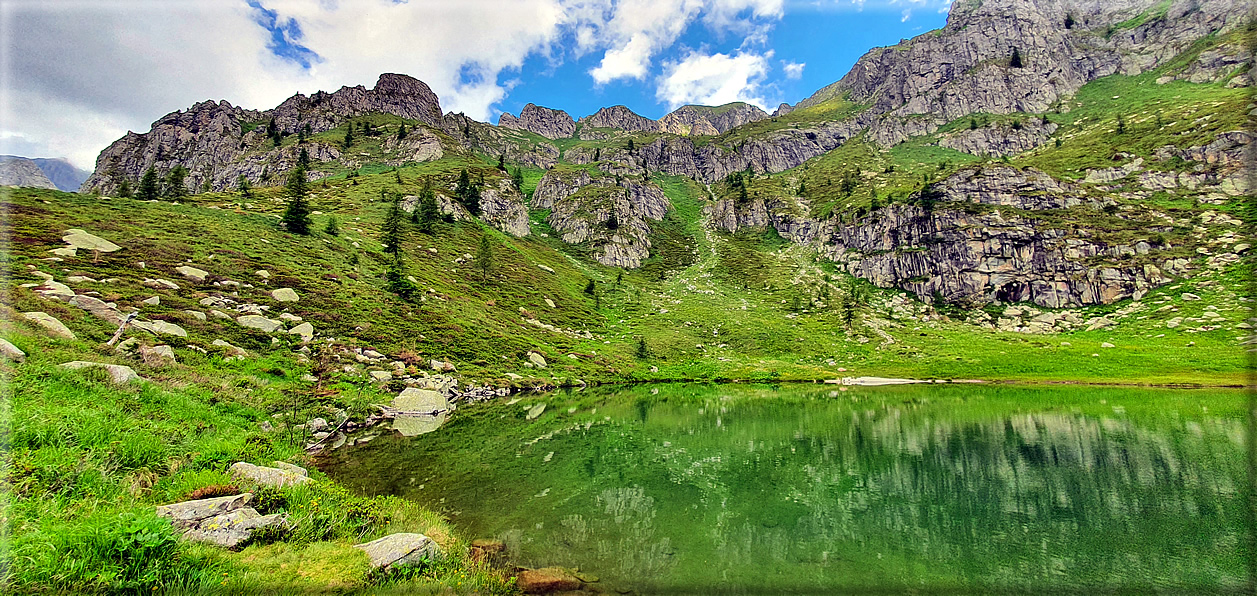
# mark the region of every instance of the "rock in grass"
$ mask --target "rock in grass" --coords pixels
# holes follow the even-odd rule
[[[35,289],[34,291],[44,297],[64,301],[68,301],[75,296],[75,292],[70,288],[64,284],[51,280],[47,280],[43,285]]]
[[[1113,344],[1108,342],[1104,342],[1099,346],[1102,348],[1113,348],[1116,346]]]
[[[535,366],[543,369],[547,367],[547,363],[543,356],[536,352],[528,352],[527,356],[530,362]]]
[[[282,527],[287,525],[287,517],[281,514],[261,515],[249,505],[254,497],[250,492],[241,494],[182,502],[156,507],[157,516],[171,519],[175,528],[183,533],[184,540],[207,543],[229,548],[235,548],[250,539],[254,530],[269,527]]]
[[[121,247],[109,241],[80,229],[69,229],[61,239],[75,249],[79,249],[95,251],[106,253],[113,252],[121,249]]]
[[[151,321],[136,321],[131,324],[135,327],[147,331],[156,335],[162,334],[173,335],[186,338],[189,334],[179,325],[160,320],[153,320]]]
[[[563,592],[576,590],[581,587],[581,581],[564,569],[553,567],[522,571],[518,577],[516,586],[525,594],[537,594],[555,592]]]
[[[273,332],[283,327],[282,322],[259,315],[243,315],[236,319],[239,324],[245,327],[261,330],[268,333]]]
[[[145,299],[141,301],[142,303],[155,306],[160,305],[160,296],[155,296]]]
[[[307,322],[304,322],[287,331],[290,334],[295,334],[301,336],[302,341],[307,342],[311,341],[314,336],[314,329],[311,323]]]
[[[182,266],[175,269],[175,271],[187,278],[199,283],[204,281],[208,277],[209,273],[198,268],[187,266]]]
[[[116,308],[101,300],[90,296],[82,295],[77,295],[69,300],[70,304],[76,306],[85,310],[94,316],[103,320],[113,325],[120,325],[125,317]]]
[[[72,369],[97,368],[103,368],[107,370],[113,382],[117,384],[123,384],[143,379],[129,366],[83,361],[73,361],[59,365],[65,368]]]
[[[300,475],[284,469],[258,466],[244,462],[237,462],[228,469],[233,479],[244,481],[249,481],[260,486],[278,488],[293,485],[303,484],[311,480],[306,476]]]
[[[7,340],[3,339],[0,339],[0,356],[6,359],[16,362],[25,362],[26,354],[21,350]]]
[[[176,356],[171,347],[167,345],[160,345],[152,347],[141,347],[139,351],[141,355],[145,360],[150,362],[155,361],[159,362],[163,361],[173,363],[177,362]]]
[[[281,461],[273,461],[272,466],[279,469],[284,470],[303,477],[308,476],[307,470],[297,465]]]
[[[71,331],[59,320],[44,312],[37,311],[23,313],[26,318],[38,324],[44,328],[53,336],[65,339],[76,339],[75,334]]]
[[[546,408],[546,404],[542,403],[533,406],[529,409],[526,415],[526,419],[530,420],[534,419],[538,417],[544,412]]]
[[[299,301],[299,297],[293,288],[278,288],[271,292],[273,298],[278,301],[283,302],[295,302]]]
[[[424,535],[415,533],[396,533],[366,543],[354,545],[354,547],[364,551],[369,557],[373,569],[386,569],[404,565],[412,565],[438,558],[441,554],[439,546],[430,538]]]

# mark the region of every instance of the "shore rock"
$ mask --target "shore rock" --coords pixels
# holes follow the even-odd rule
[[[540,569],[522,571],[518,576],[516,585],[523,592],[527,594],[542,594],[554,592],[561,592],[577,590],[581,587],[581,581],[564,569],[556,567],[549,567]]]
[[[302,484],[311,481],[307,476],[298,474],[286,469],[259,466],[245,462],[238,462],[231,465],[229,471],[233,479],[252,482],[260,486],[279,488],[286,486]]]
[[[365,543],[353,545],[353,547],[362,550],[367,554],[374,569],[387,569],[405,565],[415,565],[441,557],[440,547],[429,537],[416,533],[396,533]]]

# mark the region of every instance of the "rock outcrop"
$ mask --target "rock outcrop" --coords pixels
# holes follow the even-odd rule
[[[503,113],[499,118],[498,126],[501,127],[528,131],[550,139],[568,138],[574,135],[576,128],[576,123],[567,112],[538,106],[529,102],[522,110],[518,118],[508,113]]]
[[[22,157],[10,156],[0,156],[0,185],[7,186],[53,189],[58,187],[51,181],[33,160]]]
[[[679,108],[660,119],[657,124],[660,131],[683,136],[716,135],[720,134],[744,124],[768,118],[768,114],[756,106],[740,102],[736,102],[715,107],[688,105]]]
[[[184,540],[207,543],[227,548],[238,548],[251,539],[255,531],[267,528],[288,528],[288,520],[284,514],[262,515],[249,505],[253,502],[252,492],[241,494],[182,502],[156,507],[157,516],[171,519],[176,530],[182,532]]]
[[[631,132],[649,132],[658,130],[658,123],[651,119],[640,116],[624,105],[617,105],[602,108],[594,114],[581,118],[578,122],[589,128],[608,128]]]
[[[672,205],[658,187],[639,178],[607,175],[593,176],[583,170],[572,172],[551,171],[540,181],[533,197],[533,206],[552,210],[548,222],[552,228],[561,233],[563,241],[574,244],[588,242],[594,247],[592,258],[605,265],[632,268],[637,268],[650,252],[650,221],[661,221]]]
[[[1058,126],[1052,122],[1045,123],[1036,117],[1014,123],[1003,123],[973,128],[965,128],[955,132],[944,134],[938,145],[973,155],[982,156],[999,157],[1015,155],[1043,145],[1049,142],[1053,133],[1057,130]]]

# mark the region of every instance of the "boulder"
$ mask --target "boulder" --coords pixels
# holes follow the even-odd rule
[[[208,543],[227,548],[235,548],[246,542],[252,537],[254,530],[270,527],[287,527],[287,517],[281,514],[262,515],[249,505],[253,499],[251,492],[244,494],[189,501],[156,507],[156,515],[170,519],[177,530],[184,532],[183,539],[191,541]]]
[[[26,318],[38,324],[43,327],[53,336],[65,339],[76,339],[75,334],[56,318],[44,312],[37,311],[23,313]]]
[[[539,368],[546,368],[547,364],[546,360],[539,353],[533,352],[528,352],[528,358],[531,363],[535,366]]]
[[[516,585],[523,592],[527,594],[539,594],[555,592],[563,592],[577,590],[581,587],[581,581],[566,570],[554,566],[540,569],[522,571],[518,576]]]
[[[3,339],[0,339],[0,357],[16,362],[23,362],[27,355],[21,350],[7,340]]]
[[[131,324],[136,328],[148,331],[156,335],[164,334],[187,338],[189,334],[179,325],[160,320],[153,320],[151,321],[135,321]]]
[[[314,336],[314,329],[311,323],[307,322],[304,322],[286,331],[290,334],[295,334],[301,336],[302,341],[308,342],[312,340]]]
[[[193,317],[202,322],[204,322],[208,319],[204,312],[193,310],[184,310],[183,312],[188,315]]]
[[[209,273],[199,268],[188,266],[180,266],[174,270],[187,278],[199,283],[204,281],[208,277]]]
[[[47,280],[43,285],[35,289],[34,291],[44,297],[63,301],[67,301],[71,299],[75,296],[75,292],[70,288],[64,284],[51,280]]]
[[[281,302],[295,302],[299,301],[299,297],[293,288],[280,288],[272,290],[271,294],[274,299]]]
[[[121,247],[111,242],[80,229],[69,229],[61,239],[72,247],[72,248],[95,251],[106,253],[113,252],[121,249]]]
[[[292,473],[301,476],[308,476],[308,473],[306,469],[290,463],[281,461],[273,461],[272,466]]]
[[[155,306],[160,305],[160,296],[155,296],[145,299],[141,301],[142,303]]]
[[[165,361],[171,363],[177,363],[176,355],[171,347],[167,345],[159,345],[152,347],[141,347],[139,351],[142,357],[147,361]]]
[[[373,381],[382,383],[391,381],[392,377],[392,373],[388,371],[378,370],[372,370],[367,372]]]
[[[260,486],[276,488],[293,485],[303,484],[311,480],[307,477],[285,469],[258,466],[244,462],[238,462],[229,467],[229,472],[234,480],[251,482]]]
[[[237,322],[241,325],[249,328],[258,329],[268,333],[273,332],[283,327],[282,322],[257,315],[246,315],[236,318]]]
[[[84,361],[73,361],[59,365],[65,368],[72,369],[95,368],[103,368],[107,370],[113,382],[117,384],[123,384],[143,379],[129,366]]]
[[[404,565],[413,565],[438,558],[441,554],[439,546],[430,538],[421,534],[413,533],[396,533],[366,543],[354,545],[354,547],[364,551],[370,560],[373,569],[386,569]]]
[[[116,308],[101,300],[90,296],[82,295],[77,295],[69,300],[69,304],[76,306],[85,310],[94,316],[114,325],[120,325],[126,316],[120,313]]]
[[[233,345],[221,339],[215,339],[210,345],[224,347],[230,355],[232,357],[238,357],[242,358],[247,356],[249,354],[244,349]]]
[[[403,412],[434,412],[448,409],[448,401],[443,393],[431,390],[408,387],[398,394],[392,402],[392,407]]]
[[[529,408],[529,409],[526,415],[526,419],[530,420],[534,419],[538,417],[544,412],[546,408],[546,404],[540,403]]]

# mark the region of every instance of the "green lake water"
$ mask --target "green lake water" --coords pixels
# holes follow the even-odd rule
[[[320,466],[335,479],[364,494],[400,494],[446,513],[464,536],[501,538],[517,565],[579,567],[609,589],[643,594],[1000,593],[1211,593],[1243,590],[1247,544],[1244,395],[1238,391],[948,385],[867,388],[808,385],[761,386],[665,385],[538,395],[462,407],[438,430],[416,437],[386,436],[333,453]],[[529,421],[528,410],[544,402],[545,411]]]

